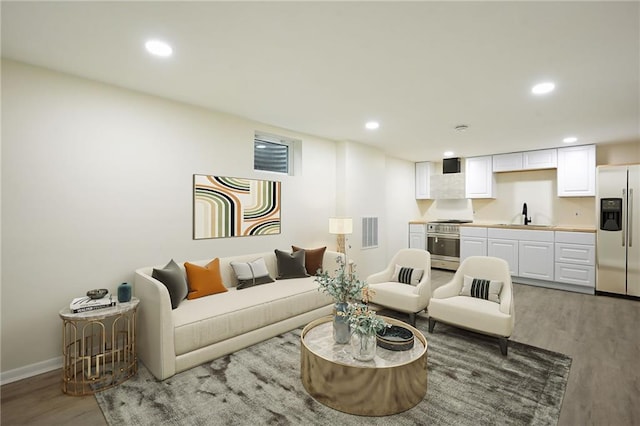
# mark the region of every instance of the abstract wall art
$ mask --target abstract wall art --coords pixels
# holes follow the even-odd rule
[[[193,239],[201,239],[261,235],[272,235],[281,233],[281,182],[275,181],[205,175],[196,175],[193,182],[194,194],[193,216]]]

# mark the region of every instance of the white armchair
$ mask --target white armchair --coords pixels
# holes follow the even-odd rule
[[[461,264],[450,282],[436,289],[433,293],[428,306],[429,320],[429,330],[431,334],[437,321],[474,331],[498,337],[501,351],[503,355],[507,355],[508,338],[512,335],[515,319],[512,283],[508,264],[505,260],[493,257],[479,256],[473,256],[465,259]],[[484,284],[476,281],[473,287],[466,286],[473,295],[461,295],[466,277],[467,284],[471,284],[473,278],[486,280]],[[495,281],[503,284],[497,293]],[[489,286],[489,280],[495,283]]]
[[[430,253],[424,250],[416,249],[402,249],[393,257],[385,270],[369,276],[366,281],[373,293],[370,299],[371,303],[397,311],[409,314],[409,323],[415,326],[415,315],[427,307],[431,294],[431,285],[430,278],[431,262]],[[408,269],[403,270],[402,278],[394,280],[397,265]],[[414,282],[410,284],[403,283],[398,281],[410,281],[409,269],[414,269]],[[417,279],[418,270],[422,271],[421,277]]]

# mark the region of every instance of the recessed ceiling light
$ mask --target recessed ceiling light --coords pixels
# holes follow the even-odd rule
[[[572,136],[570,137],[565,137],[563,140],[564,143],[572,143],[577,141],[577,137]]]
[[[454,152],[452,151],[447,151],[443,153],[444,157],[450,157],[454,155]]]
[[[534,85],[531,90],[532,94],[540,95],[549,93],[555,89],[555,84],[552,82],[545,82]]]
[[[262,144],[259,144],[255,145],[255,148],[260,149],[265,149],[266,147],[266,145]]]
[[[372,130],[379,128],[379,123],[376,121],[370,121],[365,124],[365,126],[366,128]]]
[[[146,50],[152,54],[157,56],[166,57],[171,56],[173,51],[170,45],[165,42],[158,40],[150,40],[145,43]]]

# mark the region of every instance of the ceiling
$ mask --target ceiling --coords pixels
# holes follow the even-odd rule
[[[235,115],[303,133],[341,141],[354,141],[376,146],[392,156],[413,161],[440,160],[447,149],[462,157],[562,146],[564,136],[577,136],[577,144],[640,141],[640,2],[126,2],[1,2],[2,57],[8,58]],[[157,38],[170,42],[175,53],[169,58],[154,58],[143,49],[146,39]],[[533,96],[529,89],[539,81],[554,81],[557,90],[545,96]],[[378,120],[381,126],[375,131],[364,129],[367,120]],[[464,133],[453,129],[460,123],[469,126]]]

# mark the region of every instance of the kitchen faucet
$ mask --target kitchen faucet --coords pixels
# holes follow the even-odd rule
[[[532,221],[530,217],[528,217],[527,206],[526,201],[523,205],[523,208],[522,213],[524,217],[524,225],[526,225],[532,222]]]

